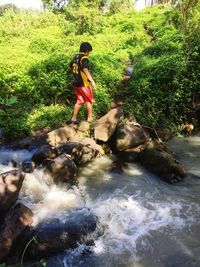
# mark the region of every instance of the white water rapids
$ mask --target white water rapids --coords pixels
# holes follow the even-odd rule
[[[179,156],[179,160],[186,166],[188,174],[184,181],[173,185],[167,184],[135,164],[128,164],[123,173],[113,173],[108,170],[112,163],[111,158],[105,157],[97,159],[81,170],[78,187],[66,188],[66,185],[54,185],[49,177],[45,176],[42,169],[36,170],[31,174],[27,174],[20,195],[20,200],[34,211],[34,225],[48,218],[58,218],[64,222],[71,213],[90,212],[98,217],[98,227],[103,229],[103,233],[95,241],[90,253],[84,253],[87,246],[81,245],[76,249],[63,252],[46,260],[48,267],[116,267],[185,267],[200,266],[200,164],[200,136],[195,136],[188,138],[171,140],[167,145]],[[26,151],[11,151],[1,150],[0,155],[0,162],[10,158],[15,159],[20,166],[21,160],[31,158],[32,152]],[[0,173],[13,168],[0,164]],[[40,266],[36,263],[28,266]]]

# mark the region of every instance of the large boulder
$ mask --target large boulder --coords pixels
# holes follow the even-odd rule
[[[138,160],[142,166],[143,166],[148,170],[157,175],[167,182],[172,183],[177,182],[181,180],[186,176],[186,172],[183,166],[175,159],[173,155],[163,150],[164,151],[149,149],[147,148],[142,151],[138,156]]]
[[[127,162],[137,162],[141,164],[144,168],[155,174],[167,182],[172,183],[182,180],[186,176],[186,172],[184,168],[180,162],[178,162],[175,156],[163,142],[158,140],[149,140],[149,141],[137,147],[122,151],[117,154],[120,158]]]
[[[33,218],[33,214],[31,210],[27,207],[21,203],[18,203],[15,207],[11,209],[5,217],[0,230],[0,262],[8,255],[13,245],[22,234],[27,227],[31,225],[33,221],[32,216]]]
[[[111,147],[113,150],[114,151],[121,151],[133,148],[145,143],[149,140],[149,136],[145,129],[139,125],[129,124],[125,125],[121,125],[117,127],[115,132],[112,137],[111,142]]]
[[[53,179],[55,183],[66,182],[70,183],[71,184],[76,184],[76,177],[78,170],[76,164],[72,161],[70,156],[63,154],[58,157],[54,159],[49,161],[46,166],[45,172],[50,175]]]
[[[17,170],[13,170],[0,174],[0,211],[4,211],[8,209],[14,204],[17,199],[25,176],[21,171]]]
[[[25,256],[28,259],[39,259],[44,258],[59,252],[69,249],[77,247],[81,243],[92,243],[91,234],[95,231],[96,227],[96,219],[93,215],[85,214],[87,215],[81,214],[76,215],[72,214],[67,218],[65,222],[61,221],[58,219],[54,219],[44,222],[31,230],[27,235],[23,243],[23,248],[31,239],[32,241],[27,248]]]
[[[122,116],[122,108],[119,106],[112,109],[106,114],[97,121],[94,127],[94,138],[101,141],[106,142],[107,142],[114,132]]]
[[[78,165],[82,165],[90,161],[94,158],[99,154],[99,151],[96,149],[94,144],[92,144],[92,141],[87,143],[85,142],[87,141],[82,141],[86,143],[85,144],[74,142],[70,142],[59,146],[58,149],[59,153],[61,154],[63,153],[71,155],[72,160]]]
[[[57,146],[57,145],[65,143],[75,136],[76,132],[74,128],[67,125],[66,126],[59,128],[48,133],[47,137],[48,143],[52,146]]]
[[[51,159],[55,158],[58,154],[56,148],[54,148],[48,145],[44,145],[42,146],[36,150],[32,157],[32,161],[34,162],[36,166],[38,166],[43,163],[46,159]]]

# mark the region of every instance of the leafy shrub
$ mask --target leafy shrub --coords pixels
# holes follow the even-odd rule
[[[27,123],[29,126],[31,130],[40,129],[45,128],[43,127],[48,127],[52,128],[61,126],[62,124],[67,122],[70,118],[72,113],[72,111],[70,108],[66,108],[62,106],[58,105],[43,106],[43,105],[36,109],[30,114],[29,115],[27,119]]]
[[[191,18],[187,32],[180,30],[180,15],[168,6],[161,5],[148,8],[138,13],[130,8],[125,2],[121,1],[121,10],[115,10],[102,13],[105,6],[105,1],[90,1],[83,6],[83,1],[71,1],[71,5],[66,7],[63,12],[42,12],[24,11],[17,13],[9,11],[0,16],[0,100],[3,105],[10,99],[18,99],[15,103],[0,112],[0,125],[8,136],[18,137],[29,133],[34,129],[48,126],[56,127],[68,117],[75,102],[74,93],[72,89],[72,74],[67,69],[73,54],[78,51],[80,43],[84,41],[92,42],[93,50],[90,57],[90,69],[97,84],[97,90],[95,96],[94,112],[96,117],[105,113],[109,108],[114,97],[120,95],[125,103],[124,107],[126,114],[134,114],[139,122],[150,125],[166,124],[171,127],[180,123],[187,115],[189,110],[197,110],[199,103],[199,75],[200,71],[199,66],[199,13],[194,10],[195,17]],[[129,60],[133,63],[134,70],[133,77],[126,83],[122,83],[122,74]],[[84,107],[79,114],[80,118],[85,118],[86,109]]]
[[[125,109],[128,114],[133,113],[142,124],[153,126],[164,125],[171,126],[169,125],[180,124],[187,110],[188,99],[191,99],[191,92],[187,86],[187,81],[185,77],[187,69],[187,61],[183,46],[183,37],[179,31],[173,25],[167,25],[160,27],[165,20],[165,13],[159,17],[159,21],[154,20],[158,13],[153,7],[153,12],[150,14],[154,19],[147,20],[147,24],[150,28],[149,35],[156,37],[138,56],[134,69],[134,78],[129,84],[127,90],[127,96],[126,100],[128,104]]]
[[[0,127],[4,128],[3,129],[4,135],[9,139],[17,138],[18,137],[22,137],[26,135],[30,134],[30,130],[31,130],[28,124],[27,123],[27,116],[28,116],[27,112],[12,110],[14,109],[10,110],[2,111],[0,113]]]
[[[66,80],[67,72],[67,67],[69,64],[69,60],[67,56],[63,54],[55,55],[50,56],[47,60],[45,60],[34,66],[32,66],[28,73],[33,81],[33,92],[32,96],[37,103],[41,103],[47,105],[55,104],[61,102],[65,102],[70,101],[71,97],[72,97],[73,93],[71,89],[70,79]]]

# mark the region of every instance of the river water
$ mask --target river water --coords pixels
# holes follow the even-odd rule
[[[112,160],[108,157],[103,157],[96,160],[80,171],[78,187],[67,188],[63,185],[58,186],[51,183],[49,177],[45,176],[42,169],[36,170],[31,174],[27,174],[20,195],[20,200],[32,209],[34,213],[34,226],[48,218],[57,218],[62,221],[67,220],[72,213],[80,216],[84,213],[90,213],[98,216],[98,228],[103,232],[96,239],[89,253],[85,253],[87,246],[81,244],[75,249],[64,252],[45,260],[48,267],[157,267],[200,267],[200,164],[200,136],[179,139],[175,137],[167,144],[186,167],[188,174],[184,181],[173,185],[167,184],[135,164],[128,164],[123,173],[115,173],[110,171]],[[20,164],[21,160],[31,158],[33,151],[23,150],[19,151],[1,150],[0,155],[0,163],[9,158],[15,159]],[[0,164],[0,173],[13,168]],[[38,263],[25,266],[39,266]]]

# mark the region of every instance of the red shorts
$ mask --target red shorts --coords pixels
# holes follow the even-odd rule
[[[87,102],[91,103],[92,105],[93,101],[93,97],[92,90],[90,86],[86,87],[78,87],[74,86],[73,88],[75,91],[75,95],[76,93],[77,100],[76,104],[81,105]]]

